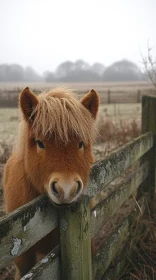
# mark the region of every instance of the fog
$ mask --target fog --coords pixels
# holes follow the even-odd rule
[[[151,47],[156,44],[155,28],[156,24],[156,19],[155,15],[156,9],[156,1],[152,0],[111,0],[107,1],[103,0],[81,0],[77,1],[69,0],[64,1],[60,0],[55,1],[49,0],[0,0],[0,32],[1,36],[0,53],[0,64],[19,64],[23,67],[31,66],[40,74],[47,70],[53,72],[62,62],[67,61],[75,62],[77,60],[82,59],[91,65],[97,62],[102,64],[106,67],[119,60],[128,59],[135,63],[142,68],[141,55],[146,55],[148,41]],[[156,56],[156,50],[154,47],[152,55]]]

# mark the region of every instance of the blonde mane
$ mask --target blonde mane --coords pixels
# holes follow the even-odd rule
[[[66,145],[70,141],[70,137],[72,136],[84,142],[84,143],[93,142],[95,138],[97,130],[95,122],[90,113],[81,103],[73,92],[72,90],[67,89],[60,87],[62,88],[55,88],[47,92],[43,92],[40,94],[38,96],[39,103],[37,105],[34,109],[31,115],[34,119],[32,127],[32,133],[36,139],[39,138],[51,137],[51,136],[55,138],[56,142],[62,141]],[[25,121],[23,120],[20,125],[19,129],[18,146],[18,150],[24,143],[24,137],[26,125]]]
[[[46,93],[44,92],[38,96],[39,102],[32,112],[32,116],[35,116],[32,128],[32,131],[35,137],[47,137],[51,136],[55,137],[56,141],[62,140],[66,145],[70,139],[71,135],[87,143],[89,140],[93,141],[95,136],[95,132],[94,121],[90,113],[80,102],[72,91],[68,89],[62,88],[56,88]]]

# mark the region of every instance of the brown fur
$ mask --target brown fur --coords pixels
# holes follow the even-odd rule
[[[99,99],[97,93],[93,90],[88,93],[80,102],[72,92],[72,91],[62,88],[53,89],[47,93],[42,93],[37,97],[27,88],[20,93],[19,104],[23,117],[20,124],[20,130],[15,151],[13,152],[6,165],[4,175],[4,192],[6,212],[8,213],[12,211],[43,193],[48,193],[49,189],[50,179],[53,174],[60,174],[64,179],[77,178],[81,178],[83,189],[85,189],[87,182],[91,165],[93,162],[92,147],[92,143],[95,138],[96,132],[95,122],[99,105]],[[16,259],[16,265],[18,269],[16,275],[16,279],[20,279],[39,259],[39,255],[46,255],[59,241],[59,231],[55,230],[25,253]],[[70,192],[69,203],[75,195],[77,187],[77,183],[75,183]],[[44,149],[39,148],[36,143],[36,140],[41,140],[44,144]],[[62,188],[58,183],[58,190],[60,190],[60,203],[64,197]],[[84,146],[79,149],[79,142],[84,141]],[[49,240],[53,240],[51,247]]]

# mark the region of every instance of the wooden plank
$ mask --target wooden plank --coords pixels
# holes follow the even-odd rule
[[[54,249],[46,256],[35,265],[26,275],[21,278],[21,280],[31,280],[35,279],[40,280],[46,279],[44,280],[50,280],[54,279],[57,280],[61,280],[61,274],[60,255],[60,245],[59,245]]]
[[[18,256],[27,250],[38,241],[50,232],[56,227],[58,226],[58,217],[56,208],[53,207],[49,200],[47,196],[42,196],[33,200],[27,204],[19,208],[10,214],[6,216],[0,220],[0,268],[4,267],[8,264],[17,256]]]
[[[143,135],[142,135],[114,152],[109,156],[103,160],[101,161],[96,162],[93,166],[90,174],[90,178],[89,180],[87,194],[88,194],[90,198],[94,196],[105,188],[105,186],[131,166],[135,163],[146,153],[153,147],[154,140],[153,138],[153,134],[149,132]]]
[[[120,279],[124,280],[123,275],[128,264],[134,260],[136,252],[136,247],[139,241],[139,239],[138,237],[142,235],[140,234],[146,235],[146,236],[150,234],[149,230],[147,229],[146,228],[146,232],[144,232],[142,226],[140,226],[135,233],[138,235],[134,237],[133,235],[128,237],[124,244],[122,246],[121,250],[109,267],[105,272],[101,280],[113,280]]]
[[[136,172],[135,171],[128,180],[116,188],[114,185],[114,191],[107,197],[92,209],[91,220],[91,233],[92,237],[96,234],[101,227],[109,218],[115,214],[122,205],[129,197],[131,194],[135,192],[143,181],[148,177],[149,171],[149,165],[146,161],[142,166],[140,166]]]
[[[100,248],[108,238],[114,231],[122,222],[126,217],[130,216],[130,215],[133,211],[132,221],[133,221],[136,215],[137,212],[138,214],[138,210],[140,210],[141,215],[143,211],[139,209],[142,209],[136,204],[136,200],[135,198],[134,200],[133,196],[126,201],[118,211],[118,212],[111,217],[107,222],[105,222],[99,231],[92,239],[92,256],[95,256],[98,251]],[[144,205],[145,197],[145,195],[142,201],[139,200],[139,203],[141,203],[141,205]],[[137,205],[138,208],[136,208],[136,205]],[[143,204],[142,202],[143,200]],[[135,212],[134,210],[135,208]]]
[[[95,257],[93,257],[93,279],[100,280],[103,274],[109,266],[111,262],[119,251],[121,247],[122,244],[128,235],[129,227],[128,219],[127,218],[111,236],[105,243],[104,245],[99,251]]]
[[[60,209],[60,226],[61,248],[61,256],[62,278],[63,280],[67,280],[71,279],[78,280],[92,280],[91,257],[91,246],[90,223],[90,208],[89,201],[88,197],[83,197],[82,201],[76,203],[76,204],[69,208]]]
[[[140,240],[141,235],[143,234],[144,238],[148,236],[150,234],[150,230],[147,225],[144,224],[144,221],[142,225],[142,223],[137,223],[137,227],[136,225],[134,232],[132,229],[130,232],[130,234],[123,245],[119,253],[113,261],[109,267],[104,274],[102,278],[104,280],[115,280],[120,278],[120,276],[122,280],[124,278],[121,277],[126,267],[129,264],[130,260],[133,261],[136,251],[136,247],[138,243]],[[142,208],[143,213],[145,209],[145,204],[144,207],[144,209]]]
[[[101,247],[98,251],[98,253],[94,256],[92,260],[93,274],[93,279],[100,280],[102,276],[108,268],[116,256],[120,251],[122,246],[129,235],[131,226],[139,215],[139,217],[144,213],[146,200],[144,196],[139,201],[138,203],[143,211],[141,213],[140,210],[137,205],[135,209],[134,207],[131,212],[122,222],[114,231],[108,238]]]

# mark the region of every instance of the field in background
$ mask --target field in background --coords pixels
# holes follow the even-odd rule
[[[17,129],[19,117],[19,114],[18,109],[14,108],[1,108],[0,111],[0,142],[5,142],[10,144],[14,139],[14,138],[17,133]]]
[[[43,90],[48,90],[57,86],[64,86],[68,88],[73,88],[78,94],[81,97],[92,88],[93,88],[98,92],[100,96],[101,104],[112,103],[140,103],[142,95],[149,94],[156,94],[152,84],[146,82],[112,83],[62,83],[34,83],[27,82],[23,83],[0,83],[0,108],[6,107],[4,108],[11,107],[17,107],[18,97],[19,93],[24,87],[29,86],[34,92],[38,93]]]
[[[65,86],[73,88],[81,95],[88,91],[89,89],[94,88],[99,92],[101,100],[99,128],[99,135],[94,148],[105,156],[113,149],[125,144],[126,142],[139,135],[140,131],[141,104],[137,103],[137,96],[138,88],[144,94],[151,92],[153,89],[151,84],[144,82],[137,82],[133,83],[82,83],[66,84]],[[13,145],[15,137],[17,134],[19,115],[17,107],[18,101],[18,96],[20,91],[23,87],[28,86],[37,92],[41,91],[43,89],[47,90],[59,85],[55,83],[49,84],[51,83],[0,83],[0,143],[4,143],[10,146]],[[108,104],[108,90],[111,90],[110,100],[114,104]],[[0,147],[0,157],[3,152],[2,145]],[[128,102],[124,104],[118,104],[117,100],[119,103]]]
[[[139,104],[106,104],[100,106],[99,123],[99,134],[96,142],[94,146],[97,151],[98,149],[103,156],[107,155],[111,150],[116,148],[119,146],[123,145],[127,142],[133,138],[138,136],[140,132],[140,127],[141,105]],[[18,131],[19,115],[19,110],[16,108],[0,108],[0,144],[4,143],[10,146],[12,146],[16,137]],[[2,144],[0,146],[0,158],[3,151]],[[97,152],[97,157],[99,154]]]
[[[83,90],[85,91],[94,88],[97,90],[104,90],[113,89],[117,91],[123,90],[124,91],[141,89],[139,90],[148,89],[146,90],[153,88],[152,84],[147,82],[142,81],[139,81],[135,82],[107,82],[102,83],[100,82],[96,82],[90,83],[92,82],[76,83],[57,83],[33,82],[9,82],[11,83],[0,82],[0,90],[8,90],[12,91],[16,89],[23,89],[23,88],[28,86],[33,89],[39,90],[43,90],[52,88],[58,86],[64,86],[78,90]]]

